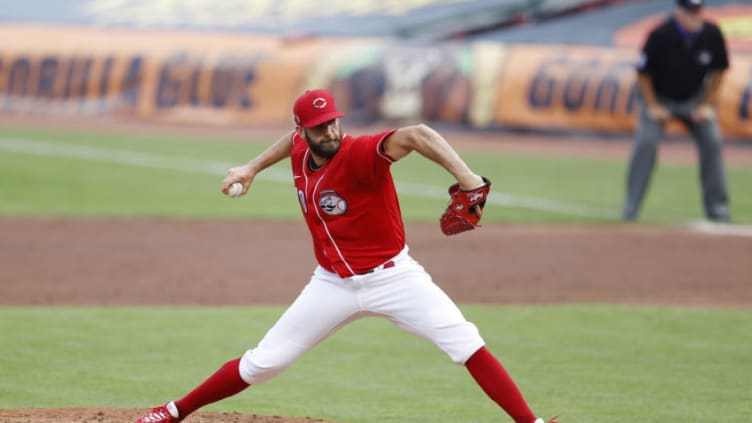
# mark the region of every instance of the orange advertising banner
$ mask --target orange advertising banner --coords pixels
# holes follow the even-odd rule
[[[503,126],[560,130],[615,132],[631,132],[635,130],[637,106],[636,74],[634,67],[638,52],[631,49],[570,46],[515,46],[509,48],[498,85],[496,99],[496,123]],[[752,139],[752,110],[750,104],[750,96],[752,88],[752,58],[748,55],[731,56],[732,68],[726,73],[720,94],[719,117],[723,134]],[[681,129],[679,125],[674,124],[668,129],[673,132]]]
[[[630,48],[518,45],[483,42],[479,43],[409,44],[380,39],[287,38],[263,35],[109,30],[67,27],[0,25],[0,39],[14,40],[0,49],[0,113],[36,115],[130,117],[161,122],[260,125],[291,125],[291,106],[296,96],[306,88],[321,87],[331,89],[350,118],[366,124],[385,119],[391,122],[438,122],[470,128],[515,127],[519,128],[589,132],[626,133],[634,131],[637,104],[634,65],[638,52]],[[752,140],[752,55],[731,54],[732,69],[726,74],[720,98],[720,121],[724,134]]]
[[[633,127],[632,114],[637,107],[634,64],[637,56],[635,51],[582,47],[546,46],[515,46],[509,48],[497,92],[497,122],[502,125],[528,127],[533,126],[545,129],[581,129],[588,128],[604,131],[630,131]]]
[[[325,52],[331,52],[337,42],[324,39],[294,40],[268,36],[233,34],[201,34],[176,32],[100,30],[96,28],[44,27],[6,25],[0,28],[0,37],[15,40],[0,51],[0,112],[33,114],[120,115],[170,122],[268,124],[291,123],[290,109],[294,98],[299,94],[308,66]]]
[[[752,141],[752,55],[737,55],[731,57],[731,69],[725,74],[719,97],[719,119],[722,133],[744,139]]]

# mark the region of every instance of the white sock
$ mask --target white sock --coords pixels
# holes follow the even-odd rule
[[[169,413],[175,418],[179,418],[179,412],[174,402],[175,401],[171,401],[166,404],[166,407]]]

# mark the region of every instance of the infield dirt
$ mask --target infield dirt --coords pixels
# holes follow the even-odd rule
[[[3,282],[0,305],[132,305],[139,304],[216,305],[288,304],[303,286],[314,264],[304,223],[276,223],[187,221],[14,219],[0,219],[0,278]],[[489,225],[460,237],[445,238],[436,225],[411,225],[407,235],[415,257],[432,273],[436,282],[458,302],[504,303],[627,303],[749,308],[752,304],[752,294],[746,282],[750,274],[749,253],[752,249],[752,238],[701,234],[684,230],[637,226],[567,227]],[[130,423],[147,410],[86,408],[71,409],[0,410],[0,423]],[[198,412],[185,421],[197,423],[296,423],[310,420],[281,417]]]

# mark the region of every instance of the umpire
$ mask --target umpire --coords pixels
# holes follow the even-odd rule
[[[677,119],[685,125],[694,139],[699,151],[701,184],[703,192],[704,211],[709,220],[726,222],[730,220],[728,194],[721,149],[721,138],[715,109],[715,105],[723,72],[729,65],[724,36],[718,26],[705,20],[702,15],[703,0],[677,0],[677,7],[673,14],[651,31],[643,48],[637,68],[640,106],[638,126],[627,176],[627,191],[623,214],[624,220],[635,220],[655,165],[658,140],[662,137],[665,124],[670,119]]]

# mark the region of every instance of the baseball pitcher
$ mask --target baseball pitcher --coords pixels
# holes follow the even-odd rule
[[[356,137],[342,133],[339,119],[345,115],[336,109],[334,98],[326,90],[310,90],[300,95],[293,107],[295,129],[282,137],[246,165],[230,168],[222,184],[222,192],[230,194],[232,184],[241,183],[243,189],[234,195],[244,195],[259,172],[286,158],[291,158],[291,176],[303,216],[310,232],[318,266],[298,297],[255,347],[227,363],[200,385],[180,399],[155,408],[136,423],[166,423],[179,421],[198,409],[268,380],[282,372],[304,353],[350,322],[365,316],[378,316],[389,320],[402,329],[431,341],[457,364],[464,365],[481,388],[517,423],[544,423],[531,410],[513,380],[502,365],[487,348],[476,326],[465,318],[453,301],[433,282],[430,275],[409,253],[398,198],[390,170],[392,164],[415,151],[446,169],[457,181],[449,190],[449,205],[440,219],[441,230],[448,236],[477,228],[489,190],[490,181],[474,173],[440,134],[423,124]]]

